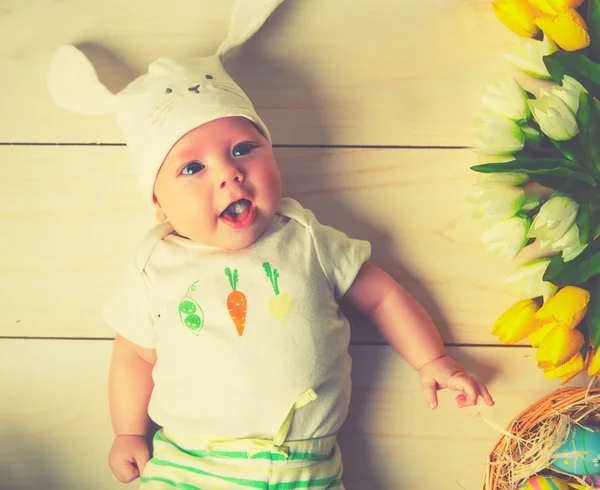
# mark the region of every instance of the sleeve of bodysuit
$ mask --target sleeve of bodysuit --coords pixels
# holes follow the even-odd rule
[[[125,274],[113,295],[105,306],[103,312],[104,319],[113,330],[135,344],[147,348],[156,348],[156,335],[154,327],[154,316],[151,309],[147,287],[143,272],[139,267],[136,260],[132,260],[127,267]]]
[[[362,265],[370,258],[371,246],[369,242],[350,238],[344,233],[332,227],[321,224],[310,210],[305,210],[319,262],[334,292],[336,299],[340,299],[347,291],[354,281]]]

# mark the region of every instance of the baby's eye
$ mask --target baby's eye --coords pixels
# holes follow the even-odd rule
[[[232,152],[233,156],[236,157],[246,155],[250,153],[256,146],[251,143],[247,142],[244,142],[239,144],[235,146]]]
[[[199,162],[192,162],[188,164],[181,170],[181,175],[192,175],[199,172],[205,168],[205,165]]]

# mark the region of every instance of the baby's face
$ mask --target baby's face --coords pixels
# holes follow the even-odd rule
[[[215,120],[200,126],[187,133],[171,148],[158,173],[154,188],[157,220],[162,221],[169,220],[177,233],[195,242],[227,249],[240,249],[251,245],[264,231],[275,214],[282,196],[281,177],[270,144],[248,119],[241,117],[228,117]]]

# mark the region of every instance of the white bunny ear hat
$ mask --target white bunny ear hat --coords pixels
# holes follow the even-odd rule
[[[164,159],[174,144],[183,136],[196,127],[221,117],[242,116],[253,122],[270,142],[270,136],[267,128],[258,115],[248,97],[226,72],[221,62],[221,56],[250,38],[283,0],[237,0],[234,6],[228,36],[213,56],[180,61],[167,58],[160,58],[150,64],[147,73],[137,78],[119,93],[113,94],[100,82],[94,67],[81,51],[71,45],[62,46],[56,52],[49,68],[48,81],[49,92],[58,104],[72,111],[84,114],[100,114],[116,112],[118,123],[124,134],[126,142],[132,154],[134,164],[139,174],[139,182],[146,198],[152,201],[154,182]]]

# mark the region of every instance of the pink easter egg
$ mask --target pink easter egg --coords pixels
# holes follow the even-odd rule
[[[555,477],[547,476],[535,476],[528,479],[525,483],[518,487],[519,490],[570,490],[569,485],[565,481]]]

